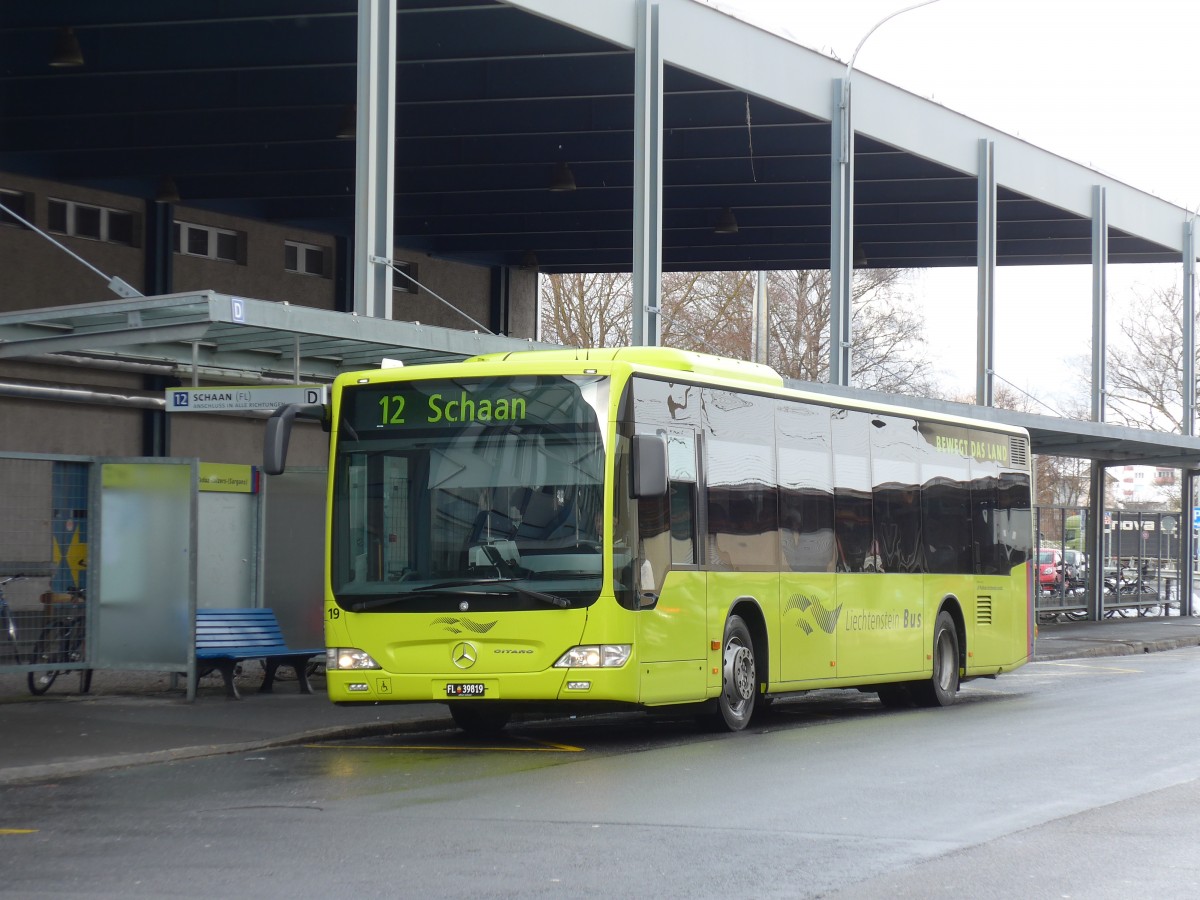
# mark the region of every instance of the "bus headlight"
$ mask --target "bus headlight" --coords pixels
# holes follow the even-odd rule
[[[381,667],[369,654],[357,648],[337,647],[326,647],[326,670],[380,669]]]
[[[631,656],[632,645],[586,645],[572,648],[562,655],[556,663],[554,667],[567,668],[585,668],[618,667],[623,666]]]

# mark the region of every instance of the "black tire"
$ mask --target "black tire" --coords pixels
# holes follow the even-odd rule
[[[947,611],[941,611],[936,620],[932,645],[933,667],[932,677],[927,681],[915,682],[909,687],[915,704],[922,707],[947,707],[955,702],[959,685],[960,652],[959,637],[952,617]]]
[[[491,706],[479,701],[468,700],[449,703],[450,712],[455,724],[468,736],[474,738],[488,738],[495,737],[503,731],[512,716],[510,710],[500,707]]]
[[[726,622],[722,644],[722,689],[717,701],[718,712],[708,717],[708,724],[717,729],[735,732],[745,729],[754,715],[758,696],[758,684],[753,642],[748,628],[741,617],[733,615]]]
[[[38,637],[31,660],[31,664],[54,664],[65,660],[64,642],[64,627],[60,624],[54,624],[44,628]],[[27,684],[32,695],[39,696],[45,694],[53,684],[59,674],[58,670],[49,669],[40,671],[32,671],[27,674]]]

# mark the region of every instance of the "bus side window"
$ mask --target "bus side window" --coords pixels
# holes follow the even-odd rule
[[[696,523],[695,525],[696,485],[688,482],[672,482],[670,486],[670,508],[671,559],[673,564],[682,565],[693,565],[697,562],[695,546]]]

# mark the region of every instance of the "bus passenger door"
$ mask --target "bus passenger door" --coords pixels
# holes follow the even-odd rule
[[[698,570],[696,541],[697,476],[695,432],[689,429],[657,429],[667,437],[670,481],[668,497],[639,500],[638,507],[639,550],[634,577],[638,596],[637,642],[639,663],[642,669],[641,702],[650,704],[704,699],[705,687],[705,640],[706,598],[704,574]]]

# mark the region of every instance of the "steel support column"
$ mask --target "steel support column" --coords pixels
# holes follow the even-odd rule
[[[977,371],[976,404],[991,407],[994,400],[994,348],[996,240],[996,214],[995,142],[982,138],[979,142],[979,157],[977,195],[977,273],[978,277],[977,318]]]
[[[754,324],[752,361],[765,365],[768,364],[768,352],[769,314],[767,294],[767,286],[768,272],[758,271],[756,275],[756,284],[755,299],[753,311]]]
[[[1183,433],[1188,436],[1195,436],[1196,394],[1196,371],[1195,310],[1197,279],[1197,258],[1198,244],[1196,218],[1189,218],[1184,222],[1183,248],[1182,343],[1182,380],[1183,408],[1182,413]]]
[[[830,315],[829,384],[849,386],[852,368],[851,349],[852,321],[853,235],[853,172],[854,162],[850,83],[848,78],[833,80],[831,135],[830,262],[831,292]]]
[[[510,296],[512,276],[512,268],[508,266],[493,266],[490,271],[489,284],[489,316],[488,320],[489,328],[495,335],[508,335],[510,328]]]
[[[1085,537],[1085,552],[1088,564],[1087,607],[1089,620],[1099,621],[1103,616],[1104,580],[1103,564],[1105,503],[1104,498],[1104,483],[1106,468],[1100,461],[1092,461],[1089,497],[1089,514]]]
[[[371,259],[391,259],[393,251],[394,165],[394,119],[396,52],[396,0],[359,0],[358,19],[358,48],[354,268],[354,311],[357,315],[391,319],[392,315],[392,269]]]
[[[638,0],[635,55],[634,180],[633,216],[632,341],[634,345],[657,346],[661,339],[660,302],[662,259],[661,213],[662,205],[662,145],[663,63],[659,35],[659,5],[651,0]]]
[[[1183,265],[1182,326],[1183,345],[1182,374],[1183,400],[1182,423],[1185,436],[1194,436],[1196,432],[1196,368],[1195,311],[1197,284],[1197,253],[1200,249],[1195,217],[1186,220],[1184,224],[1182,261]],[[1180,568],[1180,616],[1188,616],[1194,613],[1193,595],[1194,583],[1195,533],[1188,523],[1196,504],[1195,487],[1197,471],[1186,469],[1183,473],[1182,498]]]
[[[1092,355],[1091,416],[1093,421],[1102,422],[1106,420],[1107,379],[1106,372],[1107,326],[1107,275],[1108,253],[1107,200],[1105,186],[1094,185],[1092,193],[1093,202],[1091,251],[1092,249]]]
[[[1107,283],[1108,237],[1106,188],[1095,184],[1092,193],[1092,349],[1091,416],[1095,422],[1105,422],[1107,389],[1106,360],[1107,338]],[[1089,490],[1091,515],[1086,536],[1086,548],[1089,575],[1088,602],[1089,619],[1099,621],[1103,615],[1103,552],[1105,503],[1104,496],[1106,466],[1094,460],[1090,467],[1090,483]]]
[[[1180,517],[1180,558],[1179,581],[1180,616],[1190,616],[1194,614],[1193,592],[1195,585],[1195,532],[1192,526],[1194,508],[1196,503],[1195,489],[1197,470],[1184,470],[1182,480],[1182,513]]]

